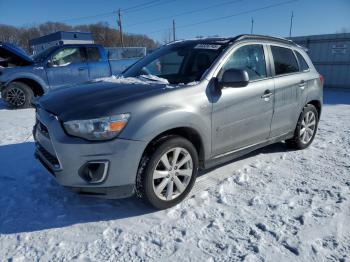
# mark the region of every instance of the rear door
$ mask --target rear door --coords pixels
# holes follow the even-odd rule
[[[310,67],[306,61],[305,57],[303,56],[307,56],[307,53],[303,54],[298,50],[294,50],[294,52],[297,58],[299,66],[299,71],[301,78],[299,85],[300,98],[299,101],[299,111],[303,108],[306,103],[308,90],[309,88],[313,83],[315,79],[315,75],[314,74],[310,74]]]
[[[271,137],[274,137],[288,133],[295,129],[296,120],[300,112],[299,105],[302,94],[306,86],[305,80],[299,72],[299,67],[297,59],[292,49],[284,46],[272,45],[270,47],[272,58],[272,71],[274,75],[275,90],[274,103],[274,113],[271,126]]]
[[[248,44],[237,47],[225,62],[218,75],[218,79],[225,70],[235,68],[247,70],[250,80],[249,84],[246,87],[234,88],[225,87],[217,93],[217,97],[214,97],[212,119],[212,152],[213,156],[221,154],[247,146],[253,145],[264,141],[269,138],[271,121],[273,112],[274,81],[270,76],[270,72],[266,65],[267,57],[266,55],[267,51],[266,46],[259,44]]]
[[[84,48],[82,47],[68,46],[70,47],[64,47],[60,49],[53,54],[49,63],[46,70],[49,84],[51,88],[56,88],[65,86],[70,85],[74,85],[83,83],[89,81],[89,75],[87,62]]]
[[[88,60],[89,74],[89,79],[92,80],[104,77],[108,77],[111,76],[111,71],[108,59],[104,53],[102,55],[100,48],[97,46],[88,46],[87,48],[86,46],[86,51]]]

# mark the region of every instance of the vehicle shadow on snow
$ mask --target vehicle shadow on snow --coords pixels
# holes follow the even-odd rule
[[[34,142],[32,142],[0,146],[0,190],[1,194],[0,203],[0,234],[8,234],[37,231],[54,228],[59,228],[80,223],[114,220],[119,219],[133,217],[154,212],[156,211],[134,197],[128,199],[114,200],[99,199],[85,196],[81,196],[67,190],[56,183],[53,178],[35,159],[33,155],[34,149]]]
[[[214,170],[227,165],[231,164],[231,163],[246,159],[255,157],[260,154],[268,154],[284,152],[289,152],[294,151],[296,150],[289,147],[283,142],[277,142],[279,143],[272,144],[262,148],[258,149],[247,154],[232,160],[228,160],[227,162],[217,165],[213,167],[200,172],[199,176],[201,176],[213,171]]]
[[[128,199],[114,200],[110,200],[100,199],[78,195],[65,189],[56,183],[52,177],[35,159],[33,155],[34,147],[33,141],[24,143],[0,146],[0,190],[1,194],[0,203],[0,234],[8,234],[37,231],[55,228],[60,228],[72,225],[91,222],[114,220],[139,216],[150,213],[157,211],[133,197]],[[282,142],[253,152],[239,159],[252,157],[261,153],[265,153],[284,152],[288,150]],[[204,174],[229,163],[226,163],[201,173],[200,175]]]

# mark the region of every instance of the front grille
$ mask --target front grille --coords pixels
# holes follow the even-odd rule
[[[53,155],[46,150],[41,146],[38,143],[37,145],[37,149],[46,160],[56,169],[60,168],[60,165],[58,160],[56,156]]]

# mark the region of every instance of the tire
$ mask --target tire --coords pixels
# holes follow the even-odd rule
[[[319,120],[318,111],[313,105],[309,104],[304,107],[302,112],[299,117],[297,125],[295,129],[293,139],[286,140],[286,144],[290,147],[296,149],[304,149],[308,147],[313,141],[316,134]]]
[[[179,203],[186,197],[193,187],[198,171],[198,154],[192,143],[186,139],[178,136],[171,136],[159,141],[153,148],[153,150],[142,158],[139,168],[136,181],[136,192],[137,196],[143,199],[157,209],[167,209]],[[177,161],[173,162],[177,154]]]
[[[31,107],[31,103],[34,96],[33,90],[26,84],[19,82],[12,82],[3,90],[2,94],[2,98],[6,101],[10,108],[14,108],[18,109],[27,108]]]

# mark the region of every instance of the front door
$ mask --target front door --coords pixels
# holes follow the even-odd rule
[[[60,49],[53,55],[49,64],[46,70],[47,74],[48,81],[51,88],[55,88],[72,85],[80,84],[85,82],[89,80],[89,76],[88,67],[85,55],[83,48],[75,47],[65,47]]]
[[[234,68],[247,70],[250,80],[249,84],[245,87],[235,88],[224,87],[217,95],[213,102],[212,125],[212,154],[213,156],[265,141],[269,138],[272,115],[273,115],[273,105],[274,83],[273,79],[269,77],[266,65],[266,47],[259,44],[248,44],[236,48],[225,63],[218,76],[218,79],[225,70]]]

